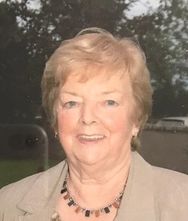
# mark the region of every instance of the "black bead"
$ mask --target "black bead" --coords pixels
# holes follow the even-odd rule
[[[109,213],[110,211],[109,207],[105,207],[104,209],[105,213]]]
[[[85,212],[85,216],[88,217],[90,216],[90,210],[86,210]]]
[[[66,191],[67,193],[67,188],[63,188],[61,191],[61,194],[65,193]]]
[[[74,203],[74,201],[72,199],[70,202],[69,200],[68,206],[72,206]]]

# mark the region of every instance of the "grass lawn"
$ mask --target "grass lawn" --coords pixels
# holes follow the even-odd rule
[[[0,159],[0,188],[5,185],[16,181],[27,176],[31,175],[35,173],[39,170],[40,165],[39,160],[26,159],[22,160],[6,159]],[[48,166],[47,165],[46,168],[49,167],[54,166],[52,165],[56,164],[56,161],[52,160],[54,161],[50,161]]]

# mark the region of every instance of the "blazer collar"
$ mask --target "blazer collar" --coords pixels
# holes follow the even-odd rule
[[[156,215],[154,199],[153,180],[153,175],[152,166],[145,161],[138,153],[134,152],[132,154],[132,161],[129,176],[125,190],[119,210],[119,211],[115,220],[118,221],[126,220],[135,221],[141,220],[148,221],[156,221]]]

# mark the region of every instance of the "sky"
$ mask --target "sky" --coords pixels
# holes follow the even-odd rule
[[[132,9],[128,12],[126,12],[127,16],[131,18],[135,16],[138,16],[143,14],[147,14],[148,10],[151,14],[151,12],[156,10],[159,6],[160,4],[160,0],[150,0],[152,1],[146,0],[140,0],[135,3],[134,3],[133,7],[130,8]]]

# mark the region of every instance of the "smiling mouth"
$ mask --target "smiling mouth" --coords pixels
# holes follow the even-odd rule
[[[82,135],[78,135],[78,137],[79,141],[84,142],[94,142],[99,141],[104,139],[106,137],[104,135],[100,135],[96,134],[91,135],[81,134]]]

